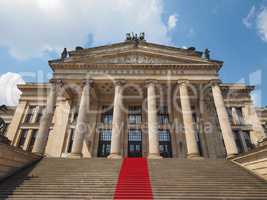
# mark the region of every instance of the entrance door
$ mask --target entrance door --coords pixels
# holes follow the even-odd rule
[[[100,132],[99,139],[98,156],[99,157],[106,157],[110,154],[111,142],[111,130],[107,129],[108,130],[101,130]]]
[[[128,157],[142,157],[142,135],[141,130],[137,129],[130,129],[128,135]]]
[[[171,139],[171,138],[170,134],[168,130],[159,130],[159,143],[160,155],[163,157],[167,158],[171,158],[172,156]]]

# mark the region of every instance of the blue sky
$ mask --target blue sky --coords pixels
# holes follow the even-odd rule
[[[137,0],[84,1],[56,0],[1,0],[0,5],[0,85],[0,92],[6,93],[10,90],[15,93],[14,84],[26,81],[47,81],[51,74],[47,61],[50,59],[57,58],[61,50],[65,47],[72,49],[79,45],[87,47],[123,41],[125,32],[146,32],[146,39],[151,42],[156,42],[181,47],[188,47],[193,46],[200,50],[210,48],[212,58],[224,61],[224,66],[219,74],[224,82],[243,82],[257,86],[255,97],[258,106],[267,105],[267,48],[267,0],[257,0],[253,1],[245,0],[175,0],[149,0],[145,1]],[[9,103],[9,99],[1,96],[0,103]],[[11,87],[5,87],[8,82]],[[12,99],[12,104],[17,101]],[[15,75],[7,72],[17,73]],[[10,79],[14,81],[6,81]]]

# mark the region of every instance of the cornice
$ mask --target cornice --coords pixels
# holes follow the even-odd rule
[[[215,69],[218,73],[219,69],[220,71],[221,65],[215,63],[213,64],[208,64],[210,63],[204,64],[193,64],[189,63],[179,64],[103,64],[85,63],[81,63],[75,62],[77,63],[50,63],[50,65],[53,70],[54,71],[58,69],[81,69],[100,68],[106,68],[106,70],[113,69],[123,68],[131,70],[132,70],[135,66],[137,70],[138,68],[153,69],[163,69],[167,70],[176,69],[184,69],[182,70],[189,69],[197,69],[195,68],[204,69]]]

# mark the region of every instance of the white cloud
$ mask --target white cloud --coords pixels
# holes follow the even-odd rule
[[[265,42],[267,42],[267,7],[262,5],[260,9],[259,7],[258,9],[254,6],[251,8],[247,16],[242,20],[244,25],[248,28],[252,28],[257,31],[257,32],[262,40]]]
[[[170,15],[168,19],[168,30],[171,30],[175,28],[177,23],[178,19],[176,14],[172,14],[174,15]]]
[[[82,0],[11,0],[0,0],[0,45],[8,48],[10,54],[19,59],[26,59],[32,57],[39,57],[48,51],[54,51],[58,52],[62,51],[63,47],[72,48],[76,46],[84,45],[88,39],[88,34],[92,35],[93,40],[92,45],[99,45],[124,40],[124,34],[128,32],[145,32],[147,41],[169,44],[171,40],[168,35],[168,26],[162,21],[163,7],[163,0],[110,0],[106,1],[92,0],[88,1]],[[175,26],[177,20],[175,16],[169,18],[169,27]]]
[[[257,18],[257,25],[258,31],[260,36],[263,41],[267,42],[267,7],[266,7],[264,8],[263,8],[261,12],[259,14]]]
[[[22,77],[22,76],[16,73],[13,73],[9,72],[0,76],[0,105],[4,104],[10,106],[12,106],[17,105],[21,92],[18,90],[17,85],[18,84],[24,84],[25,82]]]
[[[253,5],[250,10],[247,16],[242,20],[244,25],[248,28],[251,28],[253,24],[254,19],[256,16],[256,7]]]

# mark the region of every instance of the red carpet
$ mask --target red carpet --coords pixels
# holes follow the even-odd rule
[[[143,158],[125,158],[123,161],[120,171],[119,177],[115,192],[114,199],[118,200],[121,199],[153,199],[152,190],[149,177],[147,160]]]

